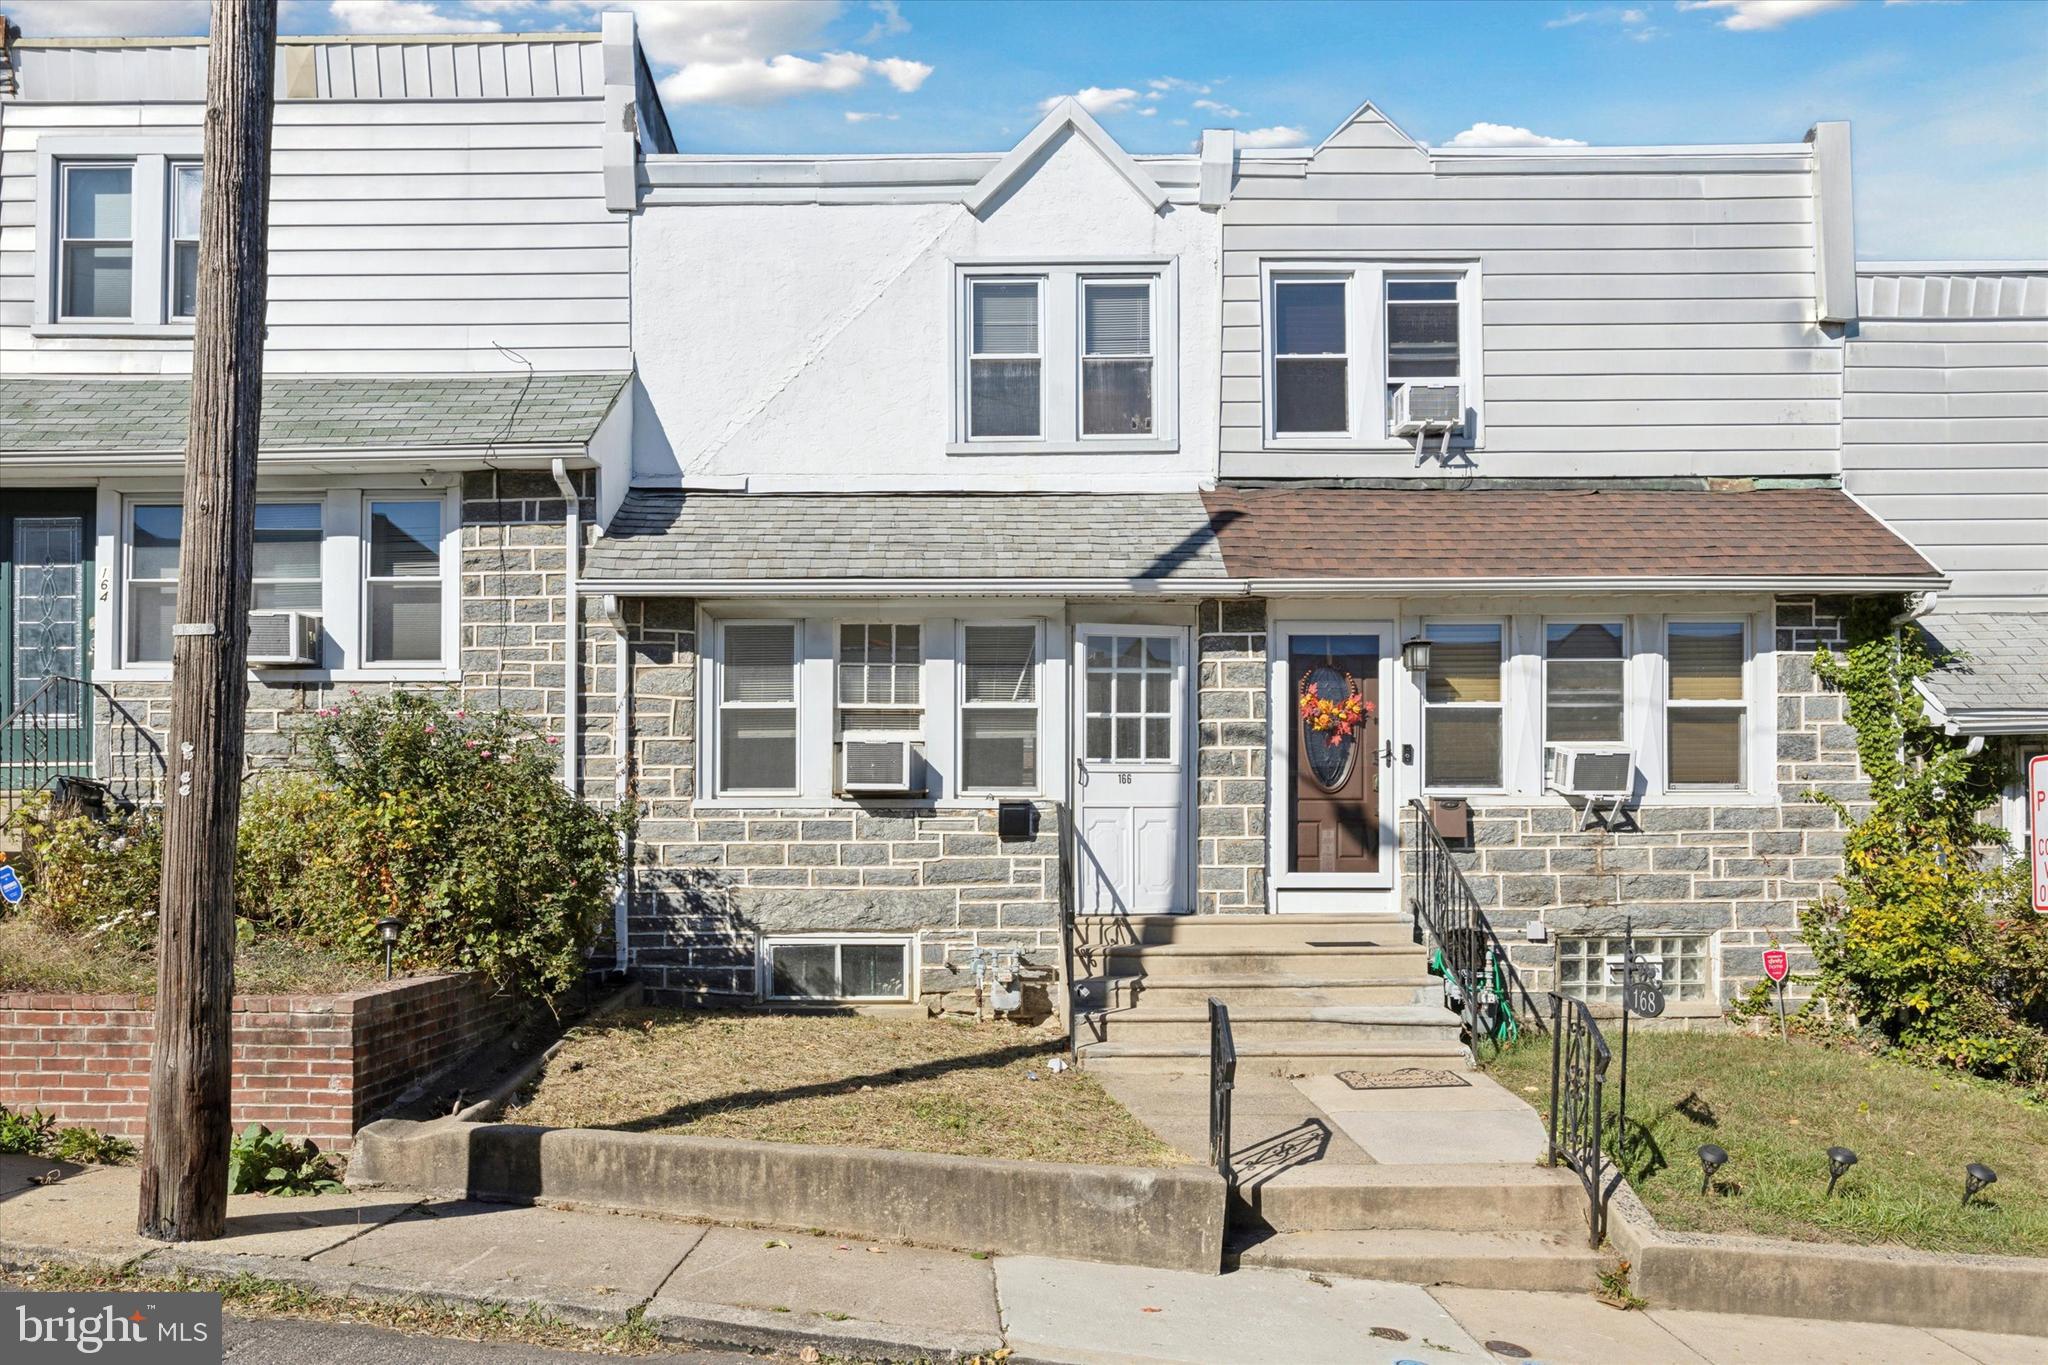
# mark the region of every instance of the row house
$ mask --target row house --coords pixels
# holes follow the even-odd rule
[[[1215,130],[1184,154],[1130,155],[1071,100],[1001,153],[718,157],[678,151],[625,15],[593,34],[287,40],[280,51],[257,600],[266,651],[252,673],[252,753],[283,752],[293,717],[343,686],[435,686],[522,711],[565,740],[565,782],[641,817],[609,953],[666,1001],[785,999],[957,1004],[1062,1008],[1075,985],[1096,1058],[1197,1054],[1168,971],[1197,972],[1273,1025],[1273,1054],[1429,1056],[1444,1013],[1415,1017],[1431,981],[1405,957],[1422,859],[1449,859],[1523,985],[1608,998],[1625,928],[1660,962],[1674,1015],[1711,1016],[1748,984],[1839,869],[1843,830],[1809,790],[1863,799],[1852,731],[1808,663],[1858,597],[1895,596],[2002,647],[2043,615],[2048,271],[1919,270],[1982,301],[1956,315],[1899,267],[1857,272],[1845,124],[1770,146],[1459,150],[1418,145],[1368,103],[1311,150],[1252,149]],[[66,675],[161,728],[189,326],[178,315],[204,44],[28,38],[15,44],[21,87],[0,101],[0,458],[10,606],[9,698]],[[1997,721],[2044,728],[2039,662],[1978,648],[1929,692],[1960,727],[1982,721],[1987,678],[2028,694]]]

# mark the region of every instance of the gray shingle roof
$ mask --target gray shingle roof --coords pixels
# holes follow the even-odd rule
[[[1919,623],[1937,651],[1966,655],[1927,677],[1925,685],[1951,714],[1978,711],[2048,711],[2048,618],[2048,612],[1991,612],[1962,614],[1931,613]]]
[[[410,448],[579,444],[588,440],[615,402],[630,376],[619,373],[528,375],[476,375],[424,377],[271,375],[265,379],[261,445],[264,450]],[[188,427],[189,381],[182,379],[37,377],[0,379],[0,456],[78,453],[182,452]]]
[[[593,580],[641,581],[899,579],[973,579],[1203,580],[1224,578],[1224,567],[1201,502],[1194,493],[996,495],[827,494],[803,495],[634,491],[589,554],[584,575]]]

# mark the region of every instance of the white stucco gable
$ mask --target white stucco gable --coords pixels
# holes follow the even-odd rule
[[[974,185],[962,199],[965,206],[979,217],[1019,179],[1029,176],[1044,160],[1055,143],[1068,133],[1089,146],[1156,212],[1167,203],[1167,192],[1114,141],[1074,98],[1062,98],[1040,123]]]

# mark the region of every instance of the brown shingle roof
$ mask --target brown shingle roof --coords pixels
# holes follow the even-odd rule
[[[1938,570],[1842,492],[1826,489],[1741,491],[1405,490],[1223,488],[1203,495],[1231,578],[1406,580],[1543,578],[1766,579],[1924,578],[1939,586]]]

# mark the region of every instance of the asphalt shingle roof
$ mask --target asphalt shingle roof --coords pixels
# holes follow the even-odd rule
[[[636,491],[630,494],[586,559],[585,576],[593,580],[698,581],[987,578],[1194,581],[1224,578],[1224,566],[1195,493],[1125,494],[743,494],[700,492]]]
[[[1427,578],[1441,580],[1534,577],[1940,577],[1935,567],[1841,492],[1827,489],[1728,491],[1496,489],[1481,490],[1225,489],[1203,494],[1230,576],[1244,578]]]
[[[2048,612],[1989,612],[1962,614],[1931,613],[1919,622],[1937,652],[1961,655],[1926,678],[1923,683],[1948,712],[2048,710],[2048,628]]]
[[[265,378],[261,449],[372,449],[580,444],[589,440],[630,378],[622,373],[405,377],[274,374]],[[8,455],[182,452],[188,421],[189,381],[181,379],[36,377],[0,379],[0,459]]]

